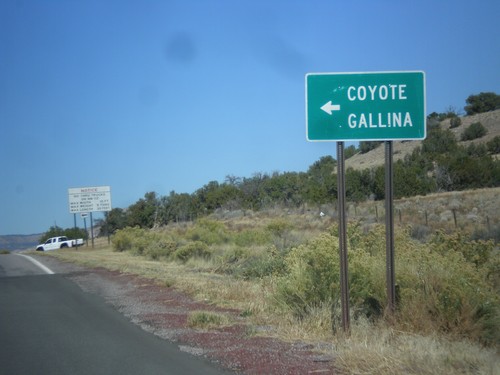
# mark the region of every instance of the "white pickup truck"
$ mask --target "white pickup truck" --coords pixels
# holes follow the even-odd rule
[[[65,248],[81,246],[84,242],[83,239],[78,239],[70,240],[64,236],[59,236],[57,237],[53,237],[48,239],[45,243],[37,245],[36,251],[44,251],[60,249]]]

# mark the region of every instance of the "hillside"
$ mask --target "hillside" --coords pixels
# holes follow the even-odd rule
[[[0,250],[23,250],[34,247],[39,242],[39,238],[43,235],[41,234],[33,234],[29,235],[0,235]]]
[[[461,135],[465,129],[473,123],[480,122],[488,131],[486,135],[480,138],[471,141],[459,142],[458,143],[462,145],[467,145],[470,143],[486,143],[496,136],[500,136],[500,110],[487,112],[474,115],[461,117],[461,125],[450,130],[455,134],[457,141],[459,141]],[[363,154],[359,153],[346,160],[346,168],[352,168],[357,170],[368,169],[379,166],[384,164],[384,145],[382,144],[375,149]],[[411,154],[415,148],[421,146],[422,141],[417,141],[399,142],[394,142],[393,148],[394,150],[394,161],[402,159],[407,155]],[[442,129],[450,129],[450,119],[446,119],[439,124]]]

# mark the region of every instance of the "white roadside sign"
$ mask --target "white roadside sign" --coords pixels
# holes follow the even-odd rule
[[[99,186],[96,187],[69,188],[68,191],[70,213],[85,213],[94,212],[111,211],[111,191],[110,186]]]

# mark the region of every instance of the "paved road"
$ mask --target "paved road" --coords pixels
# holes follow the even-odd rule
[[[209,375],[229,374],[202,359],[180,351],[177,346],[142,330],[130,322],[98,296],[84,292],[75,284],[62,275],[47,274],[50,270],[41,268],[27,258],[14,254],[0,256],[0,374],[107,374],[166,374],[170,375],[199,374]]]

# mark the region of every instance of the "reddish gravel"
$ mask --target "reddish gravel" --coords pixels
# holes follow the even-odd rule
[[[238,310],[220,308],[194,301],[186,295],[170,287],[160,286],[149,280],[132,275],[100,269],[82,269],[50,259],[51,264],[59,263],[58,267],[66,267],[67,277],[76,282],[83,290],[101,295],[105,300],[113,305],[133,322],[139,325],[144,329],[168,340],[176,342],[180,349],[194,355],[206,357],[222,366],[241,374],[336,374],[331,357],[314,352],[315,346],[302,343],[287,343],[273,338],[247,334],[249,330]],[[187,315],[194,310],[213,311],[229,315],[236,324],[218,329],[202,330],[187,327]],[[43,258],[45,264],[47,258]]]

